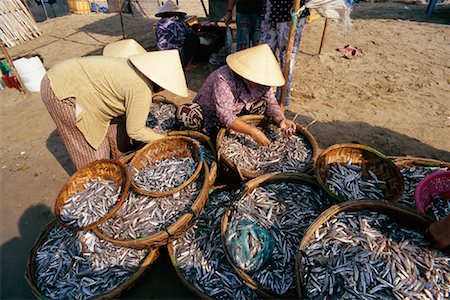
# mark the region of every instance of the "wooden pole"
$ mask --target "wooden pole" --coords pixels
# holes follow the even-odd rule
[[[209,15],[203,0],[200,0],[201,3],[205,14],[207,18],[208,16],[209,18]]]
[[[22,2],[25,6],[34,22],[36,22],[36,21],[33,15],[32,14],[31,10],[27,1],[28,0],[22,0]]]
[[[328,18],[326,18],[325,21],[324,27],[323,29],[321,41],[320,45],[319,54],[322,54],[322,51],[326,43],[328,34],[327,35],[328,29]]]
[[[120,18],[121,24],[122,33],[123,39],[125,39],[125,35],[123,19],[122,12],[122,5],[121,1],[123,0],[118,0],[118,6]]]
[[[286,84],[281,88],[280,99],[280,106],[282,110],[284,109],[284,105],[286,93],[290,92],[291,91],[287,91],[287,84],[289,72],[289,68],[291,60],[294,41],[295,40],[295,36],[297,24],[297,22],[295,22],[295,24],[291,21],[290,27],[290,31],[288,40],[288,44],[286,52],[285,63],[283,71],[283,75],[286,81]],[[298,11],[300,7],[300,0],[294,0],[293,9],[294,13]]]
[[[21,78],[14,65],[9,55],[3,42],[1,43],[1,47],[6,59],[17,79],[21,88],[21,91],[25,93],[26,95],[28,92],[28,91],[25,86],[21,79]]]

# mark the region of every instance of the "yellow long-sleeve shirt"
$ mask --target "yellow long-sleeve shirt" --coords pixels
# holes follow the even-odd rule
[[[125,115],[127,134],[135,140],[148,143],[161,137],[145,125],[151,105],[152,91],[146,80],[137,73],[127,59],[101,56],[90,56],[92,57],[75,58],[57,64],[47,72],[52,88],[57,98],[61,100],[70,97],[75,97],[77,104],[81,110],[76,119],[76,126],[83,134],[87,141],[96,150],[105,137],[112,118]]]

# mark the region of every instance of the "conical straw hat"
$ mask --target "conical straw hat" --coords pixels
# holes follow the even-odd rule
[[[132,56],[129,59],[134,66],[148,78],[163,88],[173,93],[183,97],[188,97],[188,91],[186,81],[182,67],[181,61],[178,50],[172,49],[173,50],[154,51]]]
[[[111,43],[105,46],[105,47],[102,54],[103,56],[116,57],[120,57],[127,58],[133,55],[141,54],[147,52],[140,44],[133,39],[124,39],[126,40],[122,40],[115,42]]]
[[[171,13],[185,15],[187,14],[182,10],[181,10],[177,4],[175,4],[172,0],[168,0],[164,5],[159,8],[155,15],[157,17],[161,17],[166,13]]]
[[[236,52],[227,56],[226,59],[227,65],[237,74],[248,80],[265,86],[283,86],[285,82],[280,66],[268,44],[263,44]]]

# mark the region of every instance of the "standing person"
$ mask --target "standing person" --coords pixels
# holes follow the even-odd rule
[[[158,50],[164,50],[177,49],[180,53],[183,65],[188,69],[193,67],[194,55],[199,51],[200,43],[199,38],[194,30],[185,20],[186,13],[179,8],[172,0],[168,0],[164,5],[160,7],[155,16],[161,18],[156,25],[156,41]]]
[[[80,169],[91,162],[100,159],[117,158],[131,147],[130,138],[140,142],[148,143],[164,137],[144,125],[151,107],[152,94],[162,87],[178,95],[186,97],[188,93],[179,55],[177,50],[148,52],[134,40],[123,40],[106,46],[104,50],[104,56],[93,56],[69,59],[58,64],[51,68],[43,79],[41,85],[41,97],[56,125],[58,131],[76,168]]]
[[[277,61],[270,48],[265,44],[236,52],[227,56],[226,60],[227,65],[220,67],[209,75],[194,100],[194,104],[181,105],[177,111],[177,119],[180,124],[188,129],[201,130],[214,137],[221,127],[229,128],[252,137],[259,145],[267,145],[271,143],[263,132],[256,127],[241,120],[237,116],[248,114],[263,114],[277,124],[280,129],[288,135],[292,135],[295,130],[295,123],[285,117],[278,104],[270,86],[282,86],[285,82]]]
[[[227,12],[224,18],[226,26],[232,22],[232,11],[235,4],[236,4],[236,15],[237,35],[236,39],[237,47],[237,51],[258,45],[260,39],[261,17],[263,4],[263,0],[228,0],[228,5]]]
[[[276,55],[282,69],[284,69],[287,49],[290,30],[291,18],[290,12],[293,7],[293,0],[264,0],[265,2],[261,24],[261,33],[260,44],[267,43]],[[287,107],[290,103],[290,93],[293,76],[293,72],[295,61],[300,45],[302,33],[304,29],[306,21],[306,18],[309,14],[309,10],[305,9],[300,15],[298,19],[292,52],[287,81],[287,91],[284,103]],[[277,90],[277,98],[280,103],[281,101],[280,96],[281,90],[279,87]],[[305,0],[301,0],[300,6],[304,5]]]

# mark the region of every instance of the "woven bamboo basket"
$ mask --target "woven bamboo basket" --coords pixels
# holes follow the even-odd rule
[[[399,168],[425,167],[437,167],[446,168],[450,169],[450,162],[447,162],[433,159],[416,157],[410,156],[389,156],[388,158],[392,160],[393,160],[394,164]]]
[[[203,166],[203,158],[197,142],[191,138],[183,136],[172,136],[152,142],[140,149],[132,159],[130,163],[131,171],[131,184],[134,190],[141,194],[156,197],[168,196],[182,189],[187,186],[198,178]],[[197,168],[190,178],[180,185],[168,191],[161,192],[157,191],[148,191],[139,187],[133,179],[136,173],[147,166],[154,164],[158,161],[168,158],[183,158],[185,157],[192,157],[197,164]]]
[[[356,144],[336,144],[328,148],[321,153],[316,161],[315,170],[316,177],[319,183],[326,192],[331,196],[341,202],[348,201],[344,197],[336,195],[329,190],[326,184],[326,180],[329,175],[329,169],[332,164],[346,164],[349,159],[352,159],[352,164],[361,166],[363,174],[363,178],[370,178],[368,170],[372,171],[380,179],[386,182],[386,187],[384,191],[385,200],[396,201],[403,195],[404,187],[404,182],[403,177],[396,165],[383,154],[376,150],[367,146]]]
[[[334,205],[322,213],[309,227],[303,237],[297,254],[295,267],[297,276],[296,281],[296,286],[299,297],[306,296],[305,282],[304,277],[305,274],[302,262],[302,253],[316,230],[323,224],[339,213],[345,211],[354,211],[365,210],[376,211],[385,214],[390,217],[395,221],[408,227],[424,230],[431,224],[430,220],[424,216],[417,213],[413,210],[405,207],[401,207],[387,201],[375,200],[361,200],[359,201],[350,201]]]
[[[320,187],[316,180],[311,176],[305,174],[293,173],[270,173],[258,177],[247,182],[238,194],[238,198],[244,197],[251,193],[255,189],[261,186],[274,183],[283,182],[299,183],[319,188]],[[249,274],[235,265],[228,252],[226,245],[226,232],[229,220],[234,209],[231,206],[225,213],[222,219],[221,228],[222,245],[227,259],[237,274],[238,274],[245,284],[263,298],[270,299],[280,298],[281,295],[276,295],[258,284]]]
[[[79,170],[70,177],[59,193],[56,199],[54,209],[54,213],[57,220],[61,225],[74,230],[88,230],[105,221],[115,214],[127,197],[130,187],[130,175],[126,166],[122,163],[117,161],[104,159],[96,161]],[[92,223],[87,226],[81,228],[67,225],[61,219],[60,214],[61,208],[71,196],[84,189],[83,185],[90,180],[95,180],[97,178],[114,181],[117,185],[121,187],[121,193],[119,199],[113,208],[111,208],[107,215],[96,222]]]
[[[200,299],[214,299],[200,291],[187,281],[184,275],[180,271],[178,266],[177,261],[174,250],[173,242],[170,242],[167,246],[168,254],[177,274],[183,284],[195,295]],[[231,190],[237,188],[237,186],[223,185],[215,187],[214,188],[210,190],[209,194],[220,191],[227,190]]]
[[[206,135],[201,133],[201,132],[189,130],[185,130],[187,131],[173,131],[168,134],[170,136],[185,136],[190,137],[199,141],[204,145],[210,149],[213,154],[214,158],[214,160],[209,168],[210,180],[210,185],[213,186],[216,180],[217,176],[217,156],[215,147],[212,142],[210,138]]]
[[[208,193],[210,188],[209,179],[209,171],[206,163],[202,163],[203,169],[203,182],[201,190],[188,212],[187,212],[166,229],[148,236],[138,238],[134,240],[119,240],[108,236],[101,231],[98,227],[94,227],[93,230],[100,238],[119,246],[137,249],[141,249],[164,246],[176,239],[184,235],[194,224],[208,200]]]
[[[90,1],[88,0],[68,0],[68,3],[70,11],[75,14],[88,14],[91,12],[90,5]]]
[[[246,181],[257,177],[261,175],[246,169],[240,167],[235,165],[233,161],[227,157],[220,151],[223,146],[223,142],[224,136],[230,131],[222,127],[219,132],[216,139],[217,150],[219,162],[223,165],[225,169],[229,168],[233,171],[238,173],[242,181]],[[305,140],[308,147],[312,149],[312,155],[311,159],[299,173],[307,173],[313,169],[315,161],[319,155],[319,150],[317,142],[313,135],[306,129],[300,125],[301,124],[296,123],[296,135],[302,136]],[[248,115],[238,118],[245,122],[255,126],[260,126],[268,123],[267,122],[262,115]]]
[[[131,288],[137,281],[141,275],[145,272],[147,268],[155,262],[159,255],[159,249],[150,249],[148,254],[146,258],[142,261],[140,266],[138,270],[131,276],[126,280],[115,288],[108,292],[97,297],[90,299],[107,299],[116,298]],[[44,228],[36,240],[30,252],[28,259],[27,267],[25,277],[32,290],[33,294],[39,299],[47,300],[48,298],[40,291],[36,285],[35,274],[35,259],[37,252],[39,248],[45,240],[49,231],[51,230],[56,223],[56,221],[53,221],[48,224]]]

